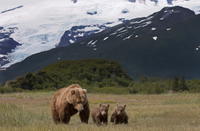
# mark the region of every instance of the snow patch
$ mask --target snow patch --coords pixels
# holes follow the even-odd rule
[[[150,21],[146,21],[148,22],[143,23],[136,27],[134,28],[136,29],[145,27],[151,24],[153,22]]]
[[[130,38],[134,35],[130,35],[130,36],[124,38],[123,40],[131,39]]]
[[[152,37],[155,41],[159,38],[157,36],[153,36],[155,37]]]
[[[59,58],[58,56],[57,60],[61,60],[60,56]]]
[[[90,45],[93,41],[92,39],[87,45]]]
[[[93,42],[92,41],[91,45],[95,45],[98,40],[97,40]]]
[[[93,41],[92,39],[87,45],[89,45],[94,46],[95,44],[98,40]]]
[[[100,28],[96,26],[88,26],[82,29],[77,29],[76,32],[86,32],[94,30],[100,30]]]
[[[127,32],[127,30],[122,30],[118,33],[123,33]]]
[[[117,30],[118,32],[126,28],[124,27],[122,27]]]
[[[0,39],[0,42],[2,42],[6,40],[6,38],[2,38],[4,39]]]
[[[110,36],[117,34],[117,32],[113,32],[115,33],[111,33]]]
[[[0,54],[0,58],[5,57],[7,55]]]
[[[110,37],[106,37],[103,39],[104,41],[108,39]]]
[[[167,31],[170,31],[172,29],[170,28],[166,28]]]
[[[150,21],[153,17],[154,16],[149,16],[151,17],[147,17],[146,19],[139,20],[137,21],[133,21],[129,23],[131,24],[138,24],[146,21]]]
[[[163,17],[159,19],[162,21],[165,19]]]
[[[69,41],[72,45],[75,41],[70,39]]]
[[[157,29],[154,27],[152,27],[151,30],[154,31]]]
[[[78,35],[74,36],[75,38],[79,37],[83,37],[84,35],[84,33],[78,33]]]

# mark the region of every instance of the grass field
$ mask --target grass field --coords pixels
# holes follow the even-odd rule
[[[55,125],[52,120],[50,110],[50,100],[53,92],[36,92],[32,93],[22,93],[4,94],[0,94],[0,130],[3,131],[50,131],[54,130],[63,131],[115,131],[134,131],[132,130],[141,131],[182,131],[200,131],[200,94],[173,94],[151,95],[124,95],[92,94],[88,94],[88,98],[90,103],[90,108],[92,109],[100,103],[107,103],[111,104],[111,109],[110,107],[109,113],[110,115],[117,102],[119,103],[127,104],[127,112],[129,116],[129,125],[119,125],[115,126],[110,123],[106,126],[98,127],[92,123],[91,118],[88,124],[81,124],[78,115],[73,116],[71,120],[69,125],[59,124],[60,125]]]

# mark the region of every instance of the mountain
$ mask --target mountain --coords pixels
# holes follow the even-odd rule
[[[199,69],[200,63],[200,55],[199,51],[200,45],[200,15],[196,15],[192,10],[177,6],[175,7],[167,7],[147,17],[137,18],[123,23],[91,36],[77,43],[71,44],[66,47],[52,49],[52,50],[33,55],[23,61],[12,66],[5,71],[0,71],[0,78],[1,82],[14,78],[17,76],[22,75],[28,72],[32,72],[42,68],[47,65],[62,60],[73,60],[93,58],[102,58],[119,62],[126,71],[133,77],[144,76],[142,75],[157,77],[163,77],[184,76],[187,78],[198,78],[200,73]]]
[[[14,33],[15,28],[11,28],[5,29],[2,27],[0,27],[0,67],[4,65],[9,63],[9,58],[8,60],[7,54],[12,52],[12,50],[16,48],[16,47],[21,45],[21,44],[17,42],[10,37],[12,33]]]
[[[100,31],[121,23],[121,21],[128,20],[139,17],[145,17],[161,9],[166,6],[172,6],[178,5],[189,8],[193,10],[197,13],[199,13],[200,5],[200,0],[178,0],[174,1],[166,0],[55,0],[19,0],[15,1],[11,0],[5,0],[7,1],[0,0],[0,26],[7,30],[10,28],[15,28],[15,31],[9,37],[19,44],[14,47],[10,46],[9,50],[13,50],[10,53],[3,54],[6,60],[1,59],[1,63],[0,68],[4,67],[4,68],[8,67],[13,64],[21,61],[31,55],[54,48],[62,46],[66,46],[71,43],[77,42],[86,38],[90,35],[96,33],[96,29]],[[71,33],[76,35],[74,36],[66,36],[67,33],[75,28],[80,28],[81,30],[83,26],[92,27],[96,28],[89,28],[78,36],[78,38],[74,38],[77,36],[75,31]],[[106,25],[106,28],[101,28],[101,27]],[[113,23],[108,25],[105,23]],[[0,47],[2,51],[4,49]]]
[[[100,32],[108,28],[110,28],[108,27],[114,23],[111,22],[106,23],[101,25],[96,24],[98,25],[86,25],[78,26],[74,26],[69,30],[65,31],[64,35],[62,36],[60,41],[57,46],[58,47],[62,47],[67,46],[69,45],[77,42],[83,40],[93,34],[99,33]]]

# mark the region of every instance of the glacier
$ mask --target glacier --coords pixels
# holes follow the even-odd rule
[[[18,46],[10,53],[7,56],[10,62],[2,67],[8,67],[13,64],[19,62],[23,60],[29,56],[43,51],[49,50],[56,47],[65,31],[68,30],[74,26],[85,25],[99,25],[104,24],[108,22],[114,23],[108,26],[113,26],[121,23],[120,18],[126,19],[127,20],[139,17],[144,17],[158,11],[164,7],[168,6],[174,6],[178,5],[194,10],[196,14],[200,14],[200,0],[177,0],[172,2],[172,5],[168,4],[167,0],[155,0],[159,2],[156,3],[151,0],[89,0],[5,0],[0,0],[0,27],[9,28],[15,28],[14,32],[9,36],[22,45]]]

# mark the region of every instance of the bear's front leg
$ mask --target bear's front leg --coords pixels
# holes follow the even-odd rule
[[[62,122],[66,124],[68,124],[70,120],[70,116],[66,115],[64,115],[66,116],[62,118]]]
[[[96,117],[96,125],[99,126],[102,124],[102,120],[98,117]]]
[[[69,123],[70,119],[71,116],[67,113],[67,109],[64,105],[61,109],[60,107],[59,114],[60,122],[67,124]]]
[[[108,117],[106,116],[103,120],[103,124],[107,125],[108,121]]]
[[[119,120],[116,115],[114,119],[114,124],[119,124]]]
[[[88,103],[83,107],[85,108],[81,111],[80,112],[79,114],[81,122],[86,123],[88,123],[90,112],[89,108],[89,104]]]
[[[114,112],[111,117],[110,123],[111,122],[115,123],[116,119],[116,114]]]
[[[126,116],[124,122],[124,124],[128,124],[128,116]]]

